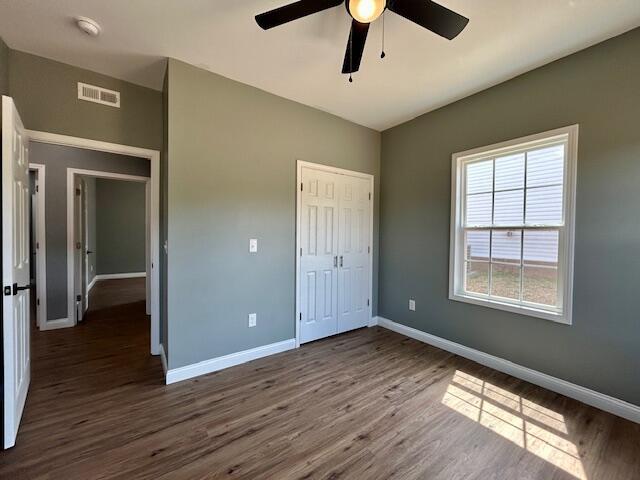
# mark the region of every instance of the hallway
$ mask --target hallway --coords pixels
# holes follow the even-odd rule
[[[27,479],[67,464],[91,451],[91,447],[119,436],[121,432],[112,427],[118,422],[108,414],[134,398],[133,392],[147,392],[149,387],[163,388],[164,378],[160,358],[149,355],[149,318],[145,313],[145,278],[98,281],[90,293],[90,306],[83,322],[76,327],[47,331],[32,328],[32,379],[16,447],[0,454],[0,478],[5,478],[4,473],[8,468],[13,472],[29,472]],[[144,402],[137,407],[144,409]],[[154,398],[149,396],[148,401],[153,402]],[[36,465],[46,468],[39,470]]]

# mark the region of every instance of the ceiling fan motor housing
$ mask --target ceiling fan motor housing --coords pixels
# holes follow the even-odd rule
[[[350,16],[358,22],[364,24],[373,22],[383,13],[387,5],[387,0],[345,0],[345,6]]]

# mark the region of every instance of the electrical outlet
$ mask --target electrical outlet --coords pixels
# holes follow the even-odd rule
[[[257,253],[258,249],[257,239],[250,239],[249,242],[249,252],[252,253]]]
[[[255,327],[257,323],[257,315],[256,313],[252,313],[248,315],[248,326],[251,327]]]
[[[416,309],[416,307],[415,300],[411,299],[409,301],[409,310],[411,311],[415,311]]]

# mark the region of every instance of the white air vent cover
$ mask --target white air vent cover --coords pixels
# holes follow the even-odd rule
[[[78,98],[84,100],[105,105],[107,105],[119,108],[120,106],[120,92],[115,91],[79,82],[78,83]]]

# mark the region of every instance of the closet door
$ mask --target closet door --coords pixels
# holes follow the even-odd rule
[[[369,322],[369,274],[370,210],[371,206],[370,195],[370,182],[366,179],[341,174],[340,187],[340,196],[338,256],[338,333],[367,326]]]
[[[300,216],[300,298],[300,344],[336,334],[338,330],[337,323],[337,287],[338,199],[338,183],[341,176],[305,167],[302,171],[302,184]]]

